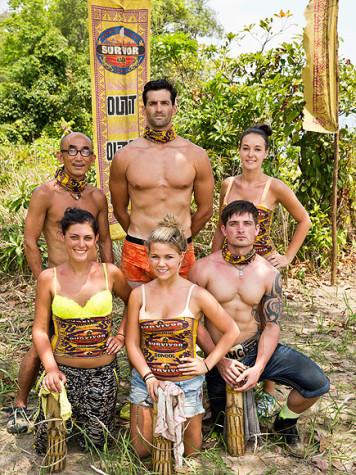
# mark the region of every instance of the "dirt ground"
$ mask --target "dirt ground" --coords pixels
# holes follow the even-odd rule
[[[215,474],[235,473],[240,475],[279,474],[311,475],[318,473],[337,474],[356,473],[355,412],[355,350],[354,341],[355,327],[356,285],[351,264],[343,267],[337,287],[330,287],[327,276],[309,277],[302,282],[289,278],[285,288],[285,314],[282,326],[282,340],[309,355],[325,370],[331,381],[331,391],[300,419],[300,429],[305,447],[305,458],[296,458],[285,453],[272,437],[267,435],[268,427],[264,428],[266,434],[256,447],[251,443],[247,448],[246,455],[240,458],[228,457],[222,447],[206,436],[204,442],[207,458],[202,464],[187,463],[184,471],[188,473]],[[6,278],[2,279],[0,299],[0,401],[2,408],[11,405],[14,394],[16,376],[20,359],[28,345],[33,309],[33,282]],[[6,413],[0,412],[0,475],[29,475],[40,473],[41,458],[36,456],[32,447],[33,435],[12,436],[6,432]],[[67,459],[67,466],[62,475],[83,474],[119,474],[128,472],[116,465],[115,470],[111,470],[97,458],[93,458],[74,449],[70,449]],[[118,403],[123,404],[127,394],[127,365],[122,354],[120,360],[125,369]],[[279,399],[283,400],[286,390],[281,388]],[[34,393],[30,404],[35,407],[36,402]]]

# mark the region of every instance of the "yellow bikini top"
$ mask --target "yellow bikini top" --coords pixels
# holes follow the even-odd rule
[[[106,289],[98,292],[91,296],[83,306],[71,298],[57,294],[57,281],[56,268],[53,269],[54,273],[53,277],[54,279],[54,290],[55,294],[52,303],[52,314],[61,319],[75,318],[90,318],[104,316],[112,313],[112,295],[108,288],[108,281],[106,264],[102,263],[105,279]]]
[[[53,269],[55,295],[52,302],[52,315],[54,326],[54,335],[51,343],[54,354],[58,356],[69,357],[82,357],[91,358],[101,356],[106,353],[106,343],[111,333],[112,323],[112,295],[108,288],[108,281],[106,265],[102,264],[105,277],[106,289],[98,292],[91,296],[83,306],[71,298],[57,294],[57,283],[56,268]]]
[[[146,361],[151,370],[156,377],[164,380],[172,378],[178,378],[181,380],[190,379],[190,376],[183,376],[178,367],[181,362],[179,358],[186,357],[196,357],[196,340],[198,324],[199,321],[190,310],[189,306],[192,293],[195,283],[189,288],[185,306],[182,312],[176,316],[168,319],[156,319],[146,312],[146,297],[145,286],[142,284],[142,305],[139,314],[139,321],[141,333],[141,347]]]
[[[270,236],[272,221],[273,214],[273,210],[269,209],[265,204],[266,199],[270,186],[272,182],[273,178],[269,178],[266,183],[263,190],[260,200],[259,204],[255,205],[258,210],[258,223],[260,228],[258,236],[256,238],[254,246],[256,253],[262,256],[265,256],[271,253],[274,249],[274,245],[272,240]],[[222,209],[226,207],[228,203],[228,196],[231,190],[232,185],[235,177],[231,177],[229,181],[226,193],[223,202]]]

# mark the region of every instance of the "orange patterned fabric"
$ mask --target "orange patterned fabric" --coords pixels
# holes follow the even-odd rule
[[[121,269],[128,281],[147,283],[154,279],[155,277],[150,267],[147,251],[144,245],[133,243],[125,240],[123,247],[121,261]],[[193,243],[190,243],[184,257],[182,265],[180,269],[180,275],[187,279],[190,268],[194,265],[195,259]]]
[[[274,245],[272,240],[270,236],[273,211],[259,205],[255,207],[257,207],[258,211],[258,222],[260,229],[255,241],[254,248],[258,255],[265,256],[271,253],[274,249]]]
[[[95,358],[107,354],[107,341],[111,333],[112,325],[112,318],[111,314],[103,317],[89,318],[80,318],[62,319],[54,315],[53,320],[55,328],[55,335],[51,342],[53,351],[56,356],[67,357],[76,357]]]
[[[181,363],[180,358],[187,357],[195,358],[196,339],[198,323],[198,319],[187,317],[176,317],[173,319],[140,321],[141,339],[141,347],[146,361],[152,372],[157,378],[165,380],[172,378],[180,378],[178,380],[191,379],[191,376],[184,376],[178,368]]]

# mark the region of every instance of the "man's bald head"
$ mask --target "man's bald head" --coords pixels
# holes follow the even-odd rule
[[[60,144],[60,148],[61,150],[65,149],[68,145],[71,139],[78,136],[84,138],[88,140],[91,149],[93,148],[93,144],[91,138],[84,134],[80,132],[72,132],[62,137]]]

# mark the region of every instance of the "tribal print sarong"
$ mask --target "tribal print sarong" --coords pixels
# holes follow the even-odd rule
[[[115,372],[117,365],[115,359],[111,364],[102,367],[86,369],[69,367],[64,365],[58,365],[59,369],[67,376],[67,383],[66,387],[68,399],[72,406],[72,419],[73,424],[69,421],[68,427],[73,425],[72,430],[68,433],[68,437],[76,436],[82,449],[87,445],[93,444],[100,448],[104,445],[106,438],[105,434],[112,433],[114,426],[114,418],[117,393],[117,382]],[[47,426],[41,407],[36,426],[36,435],[35,448],[38,453],[45,454],[47,449]]]

